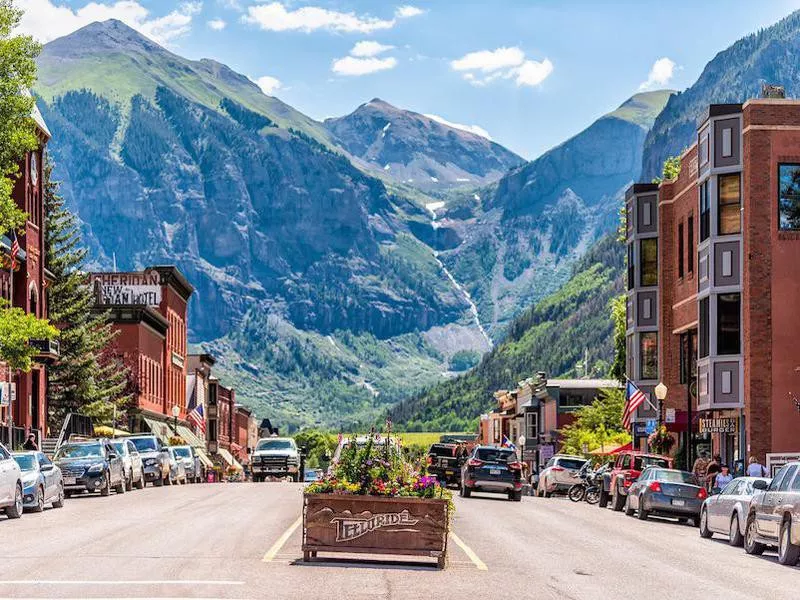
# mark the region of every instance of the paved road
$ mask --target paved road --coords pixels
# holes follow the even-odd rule
[[[295,526],[300,513],[301,487],[295,484],[228,484],[151,488],[119,496],[74,498],[61,509],[26,515],[15,521],[0,518],[3,548],[0,558],[0,597],[48,598],[131,597],[279,598],[394,599],[464,598],[607,599],[646,596],[662,599],[795,600],[800,596],[800,569],[779,566],[773,553],[757,559],[718,540],[701,540],[695,528],[667,521],[642,522],[616,513],[559,499],[524,498],[520,504],[481,495],[457,503],[454,531],[461,546],[451,538],[449,567],[443,572],[425,566],[336,561],[305,564],[300,561],[300,529]]]

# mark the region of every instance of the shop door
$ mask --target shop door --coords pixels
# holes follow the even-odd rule
[[[32,380],[31,395],[31,427],[34,429],[40,429],[40,378],[41,372],[38,370],[33,370],[31,380]]]

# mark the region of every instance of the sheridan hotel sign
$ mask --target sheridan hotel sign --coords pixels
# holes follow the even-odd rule
[[[146,271],[142,272],[122,273],[96,273],[91,275],[91,281],[98,304],[111,306],[116,305],[139,305],[158,306],[161,301],[161,293],[160,274],[156,271]]]

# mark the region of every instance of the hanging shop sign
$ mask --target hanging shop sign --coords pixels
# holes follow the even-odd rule
[[[699,429],[699,433],[736,433],[737,429],[737,418],[720,418],[704,419],[702,418],[698,420]]]

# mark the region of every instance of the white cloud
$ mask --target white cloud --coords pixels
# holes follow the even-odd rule
[[[490,140],[492,139],[488,131],[477,125],[466,125],[449,121],[440,116],[433,114],[424,114],[425,117],[452,128],[468,132]]]
[[[347,56],[333,61],[332,68],[333,72],[345,76],[359,76],[392,69],[397,65],[397,60],[393,57],[389,57],[382,59],[373,57],[367,58],[359,58],[352,56]]]
[[[395,16],[398,18],[409,18],[413,17],[418,16],[424,13],[425,11],[417,7],[409,5],[403,5],[398,7],[395,12]]]
[[[71,33],[93,22],[117,19],[123,22],[159,43],[166,44],[190,31],[193,18],[202,10],[202,1],[182,2],[169,13],[160,17],[152,17],[149,10],[135,0],[118,0],[111,4],[88,2],[81,7],[73,9],[65,4],[57,4],[52,0],[18,0],[17,6],[24,11],[19,28],[21,32],[29,34],[44,43]]]
[[[639,91],[643,91],[649,89],[666,86],[672,78],[677,67],[674,61],[667,57],[663,57],[656,60],[651,68],[646,81],[639,85]]]
[[[348,13],[340,12],[314,6],[306,6],[293,10],[287,9],[285,5],[279,2],[272,2],[248,7],[247,14],[242,17],[243,22],[258,25],[261,29],[271,31],[301,31],[306,33],[318,30],[325,30],[349,33],[355,32],[366,33],[371,33],[378,30],[389,29],[395,25],[395,20],[385,20],[367,15],[360,16],[352,12]]]
[[[554,67],[551,61],[546,58],[542,61],[527,59],[524,52],[519,47],[501,47],[494,50],[482,50],[469,53],[458,59],[451,61],[451,67],[456,71],[461,72],[464,79],[475,86],[484,86],[498,79],[514,79],[518,86],[536,86],[542,83],[552,72]]]
[[[394,46],[381,44],[375,41],[358,41],[350,52],[350,55],[357,57],[372,57],[388,51],[394,49]]]
[[[270,76],[263,76],[256,79],[255,82],[265,95],[274,95],[274,92],[283,87],[282,82],[278,79],[274,77]]]
[[[221,19],[214,19],[207,22],[208,27],[215,31],[219,31],[225,29],[226,25],[227,25],[225,21]]]
[[[239,0],[217,0],[217,3],[225,8],[241,12],[243,8]]]

